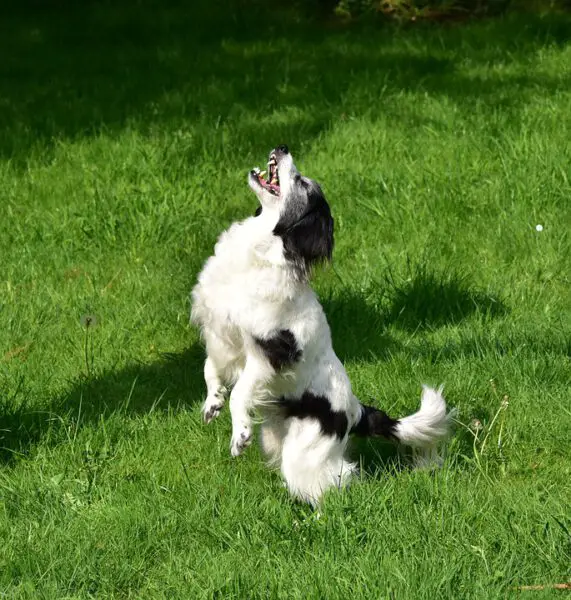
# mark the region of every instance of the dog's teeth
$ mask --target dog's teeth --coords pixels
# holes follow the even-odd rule
[[[262,171],[259,171],[258,169],[258,175],[261,177],[265,178],[265,175],[266,177],[267,171],[266,170]]]

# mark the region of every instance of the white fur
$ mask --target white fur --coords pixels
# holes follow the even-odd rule
[[[346,414],[350,428],[358,422],[364,409],[353,393],[345,369],[333,351],[329,326],[319,301],[307,280],[284,256],[282,240],[272,233],[288,194],[289,174],[297,172],[289,154],[279,165],[281,192],[279,199],[262,189],[250,177],[250,184],[260,199],[263,209],[262,214],[234,224],[220,236],[212,256],[207,260],[192,294],[192,320],[200,326],[208,355],[204,371],[208,395],[202,409],[207,423],[217,416],[222,408],[227,387],[232,389],[230,396],[232,427],[231,454],[236,457],[251,443],[253,428],[252,416],[255,410],[262,420],[261,433],[262,448],[271,462],[279,466],[287,486],[293,496],[315,504],[327,488],[343,486],[356,470],[356,465],[344,459],[349,433],[342,438],[323,434],[317,419],[283,418],[275,406],[280,398],[297,399],[306,391],[328,398],[332,409]],[[441,392],[424,387],[420,411],[398,422],[396,436],[404,443],[432,454],[435,444],[447,435],[449,421]],[[302,359],[283,371],[275,372],[254,339],[268,337],[271,332],[286,329],[292,332],[302,353]]]
[[[399,420],[396,429],[396,433],[400,442],[415,448],[424,448],[433,444],[435,440],[441,440],[447,436],[449,428],[449,416],[447,412],[445,401],[442,395],[442,388],[436,390],[423,385],[420,410],[413,414]]]

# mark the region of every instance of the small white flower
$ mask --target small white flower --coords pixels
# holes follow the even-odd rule
[[[535,228],[536,230],[536,231],[540,232],[543,231],[543,225],[539,224],[537,224]]]

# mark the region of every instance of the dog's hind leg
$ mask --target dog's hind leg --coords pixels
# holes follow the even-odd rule
[[[324,434],[319,423],[311,419],[291,419],[288,430],[283,443],[282,450],[281,472],[290,493],[295,497],[316,506],[325,492],[331,488],[341,488],[346,486],[357,471],[357,465],[346,460],[345,453],[347,442],[347,434],[342,439],[335,435]]]
[[[260,429],[260,436],[261,446],[264,453],[270,466],[279,465],[282,455],[282,449],[287,429],[285,420],[282,414],[278,412],[267,411],[264,415],[264,419]]]

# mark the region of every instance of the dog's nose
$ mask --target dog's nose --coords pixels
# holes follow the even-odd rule
[[[277,146],[276,150],[284,154],[289,154],[289,150],[287,146],[287,145],[284,144]]]

